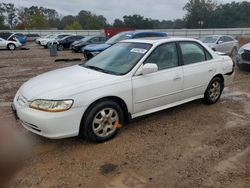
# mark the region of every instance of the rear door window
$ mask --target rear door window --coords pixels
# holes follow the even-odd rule
[[[194,64],[195,63],[204,62],[204,61],[212,59],[212,57],[202,46],[197,43],[193,42],[179,42],[182,54],[183,60],[184,65]]]

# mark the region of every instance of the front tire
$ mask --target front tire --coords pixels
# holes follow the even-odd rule
[[[16,49],[16,48],[15,44],[11,43],[9,44],[8,44],[7,48],[12,51]]]
[[[64,49],[63,45],[59,44],[61,45],[58,45],[58,49],[59,51],[63,51]]]
[[[83,133],[84,137],[91,141],[96,142],[103,142],[111,139],[118,133],[118,129],[124,124],[124,117],[123,112],[121,108],[116,102],[110,101],[102,101],[92,106],[86,111],[86,115],[83,120],[81,127],[80,134]]]
[[[215,104],[219,99],[221,95],[224,88],[224,85],[222,79],[218,77],[216,77],[212,79],[208,86],[204,95],[203,102],[206,104]]]

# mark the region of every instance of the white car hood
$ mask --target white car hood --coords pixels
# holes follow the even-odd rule
[[[243,46],[241,47],[246,50],[250,50],[250,43],[248,43]]]
[[[111,83],[107,80],[115,79],[119,76],[111,75],[89,69],[83,67],[78,65],[68,67],[45,73],[31,79],[22,85],[19,91],[29,102],[35,99],[58,99],[58,97],[61,99],[66,98],[75,94],[89,90],[99,86],[103,86],[104,83]]]

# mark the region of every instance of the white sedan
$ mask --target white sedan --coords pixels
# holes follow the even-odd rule
[[[130,118],[134,118],[182,104],[194,100],[202,98],[205,104],[213,104],[218,101],[225,86],[232,82],[234,75],[234,68],[232,60],[227,56],[220,56],[197,40],[180,38],[157,38],[152,39],[133,39],[120,42],[109,48],[85,63],[49,72],[36,77],[23,84],[17,93],[14,99],[13,108],[16,112],[23,126],[27,129],[39,135],[50,138],[62,138],[82,135],[92,141],[100,142],[105,141],[115,136],[118,131]]]
[[[13,40],[6,40],[2,38],[0,38],[0,49],[5,49],[14,50],[19,47],[23,45],[17,40],[15,41]]]

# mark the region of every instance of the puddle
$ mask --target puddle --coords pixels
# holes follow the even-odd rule
[[[233,116],[232,120],[228,121],[226,124],[226,128],[230,128],[243,127],[250,126],[249,121],[248,121],[246,116],[243,112],[243,114],[239,114],[234,112],[228,112],[231,116],[232,118]]]
[[[245,118],[245,116],[234,112],[228,112],[230,115],[243,119]]]
[[[142,188],[146,187],[146,181],[142,178],[138,176],[133,173],[123,173],[113,179],[106,187],[107,188],[112,188],[116,187],[123,188]]]
[[[250,115],[250,101],[249,103],[245,103],[244,106],[244,111],[245,113]]]
[[[22,68],[18,67],[17,69],[16,67],[16,72],[20,72],[31,71],[33,69],[29,68]]]
[[[245,92],[237,91],[233,92],[226,93],[228,92],[223,93],[221,98],[224,99],[231,98],[229,99],[235,100],[237,101],[242,100],[243,96],[244,97],[250,98],[250,94]]]
[[[233,169],[237,168],[237,163],[241,161],[240,160],[243,156],[247,155],[247,154],[249,151],[249,147],[244,150],[235,154],[235,155],[229,158],[218,163],[216,167],[215,165],[215,170],[222,174],[226,172],[229,169]]]
[[[248,121],[240,119],[236,119],[238,120],[233,120],[226,123],[226,128],[231,128],[242,127],[246,127],[250,125],[248,122]]]

